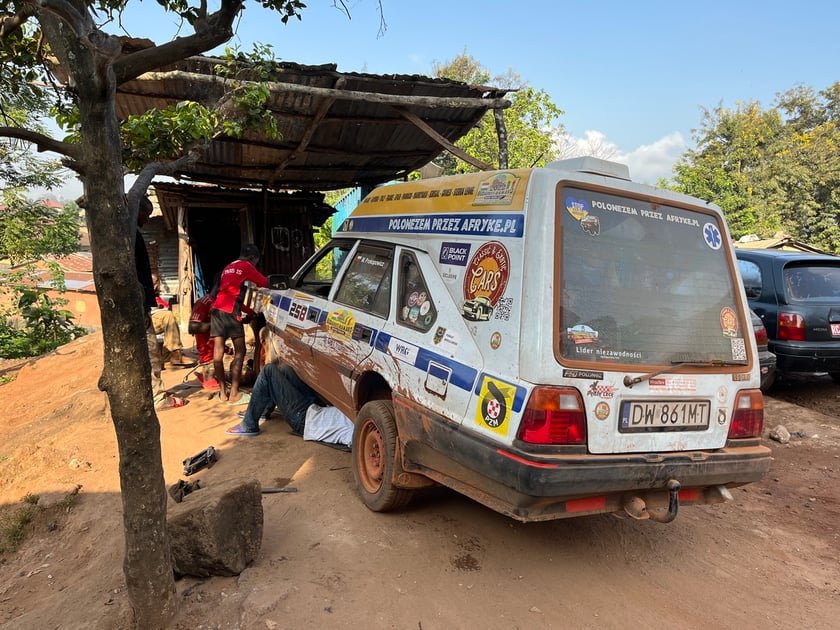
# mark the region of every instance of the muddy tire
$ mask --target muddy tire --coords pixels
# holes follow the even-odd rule
[[[367,403],[360,409],[355,422],[352,443],[353,471],[358,490],[366,506],[371,510],[377,512],[385,512],[397,510],[407,505],[413,494],[413,490],[398,488],[392,484],[392,475],[396,464],[398,436],[393,413],[393,404],[389,401],[376,400]]]

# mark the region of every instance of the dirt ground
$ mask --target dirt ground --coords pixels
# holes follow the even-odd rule
[[[430,490],[399,514],[370,513],[356,497],[349,454],[292,436],[283,420],[271,419],[258,438],[232,438],[223,430],[235,422],[233,410],[212,400],[184,370],[166,370],[165,383],[191,400],[188,406],[159,414],[166,484],[199,478],[203,487],[233,476],[256,477],[265,486],[295,486],[297,493],[264,494],[264,537],[258,559],[237,578],[181,579],[176,584],[182,607],[176,629],[295,629],[304,627],[436,630],[466,629],[617,628],[838,628],[840,602],[840,386],[821,378],[779,383],[766,399],[766,431],[782,423],[794,436],[787,445],[764,438],[775,456],[771,471],[761,482],[734,491],[733,503],[682,509],[675,522],[665,525],[609,515],[530,524],[517,523],[445,489]],[[0,509],[16,508],[24,495],[39,495],[44,512],[32,522],[20,550],[0,557],[0,625],[4,628],[115,629],[125,627],[126,600],[122,572],[122,528],[115,438],[103,394],[96,389],[102,355],[101,336],[95,333],[34,362],[0,364],[0,377],[17,372],[17,379],[0,387]],[[211,445],[219,452],[218,464],[186,479],[181,461]],[[62,499],[79,487],[78,495],[70,507]]]

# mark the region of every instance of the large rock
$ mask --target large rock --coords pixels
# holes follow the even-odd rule
[[[235,478],[205,487],[184,497],[183,502],[172,505],[168,517],[173,567],[176,574],[203,577],[214,575],[229,576],[240,574],[260,551],[263,529],[263,514],[261,488],[259,480],[248,478]]]

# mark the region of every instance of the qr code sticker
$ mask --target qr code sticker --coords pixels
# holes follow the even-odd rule
[[[745,343],[743,338],[732,338],[731,341],[732,361],[747,361],[747,356]]]
[[[514,298],[507,298],[503,297],[499,299],[494,311],[494,318],[498,320],[509,321]]]

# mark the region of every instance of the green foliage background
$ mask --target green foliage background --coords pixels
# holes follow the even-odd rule
[[[799,86],[780,94],[772,107],[764,109],[756,102],[743,103],[732,109],[720,107],[705,111],[701,126],[695,133],[696,148],[685,153],[675,167],[672,188],[716,203],[724,210],[734,239],[751,233],[767,239],[779,231],[832,253],[840,253],[840,81],[817,93],[810,87]]]

